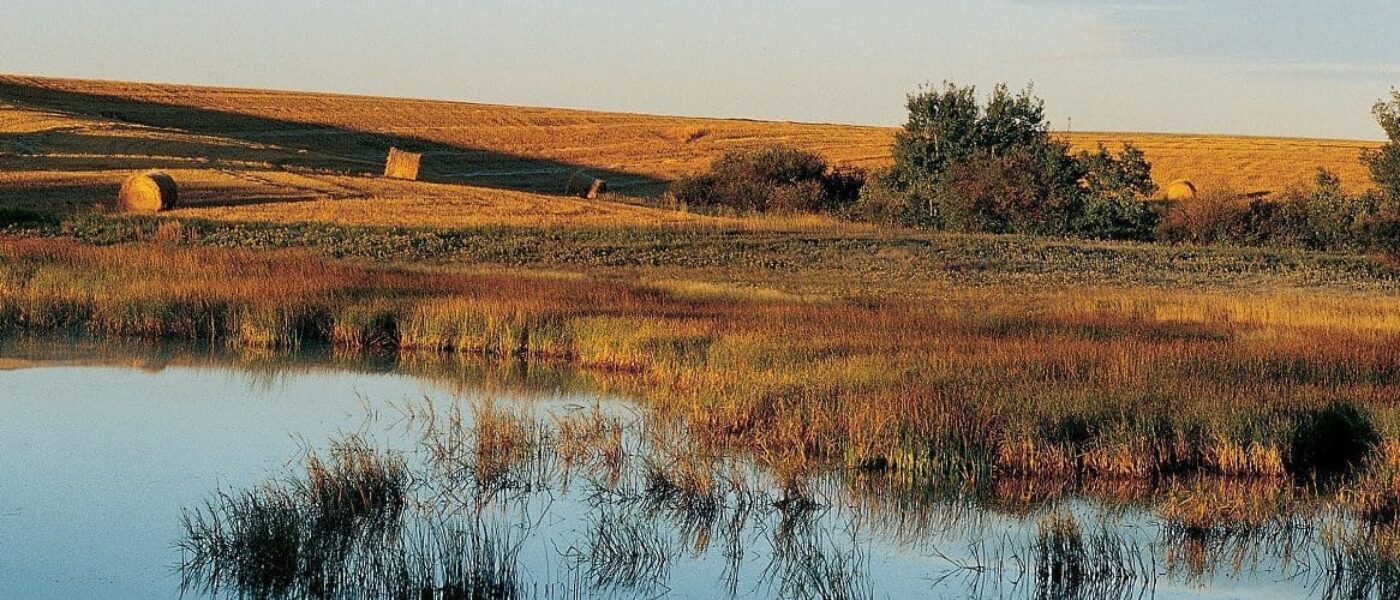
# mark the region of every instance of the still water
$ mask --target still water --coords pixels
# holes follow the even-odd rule
[[[310,451],[324,453],[333,441],[351,439],[407,459],[415,492],[407,529],[433,531],[422,523],[454,523],[493,535],[513,581],[504,595],[554,597],[683,598],[856,597],[861,598],[962,597],[1283,598],[1338,594],[1336,569],[1311,526],[1227,539],[1175,543],[1169,530],[1144,503],[1103,503],[1070,493],[1051,503],[976,500],[890,488],[838,472],[808,479],[799,504],[776,475],[738,458],[725,458],[721,472],[742,474],[702,508],[658,487],[646,471],[674,467],[674,456],[658,458],[640,433],[644,411],[631,401],[590,391],[584,377],[523,367],[431,367],[391,362],[370,363],[313,356],[258,358],[164,348],[110,350],[83,346],[0,345],[0,598],[143,598],[260,596],[279,589],[291,596],[361,597],[369,592],[352,582],[249,589],[225,573],[219,582],[191,569],[184,516],[220,498],[297,478]],[[452,414],[467,414],[487,400],[504,411],[550,422],[591,412],[626,425],[627,466],[610,476],[559,468],[557,457],[489,493],[441,480],[428,443]],[[1071,581],[1051,582],[1036,573],[1046,551],[1034,543],[1052,513],[1077,522],[1093,560],[1114,562]],[[359,559],[359,576],[375,577],[377,562]],[[443,568],[429,566],[428,582],[442,577]]]

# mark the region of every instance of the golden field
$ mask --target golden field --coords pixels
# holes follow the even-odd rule
[[[8,207],[83,210],[109,199],[125,174],[157,167],[175,173],[190,207],[177,214],[231,220],[316,221],[351,225],[466,226],[489,224],[532,225],[737,225],[734,220],[705,217],[617,200],[656,197],[672,179],[701,170],[725,151],[782,143],[818,152],[835,163],[871,167],[887,164],[894,128],[640,115],[560,109],[274,91],[0,76],[0,190]],[[1138,144],[1155,166],[1154,175],[1160,184],[1183,178],[1244,193],[1262,193],[1309,186],[1317,166],[1337,171],[1349,191],[1365,189],[1370,181],[1358,155],[1370,142],[1200,135],[1076,132],[1066,136],[1076,148]],[[426,152],[423,182],[388,181],[376,176],[389,145]],[[616,194],[610,200],[587,202],[560,196],[568,177],[581,170],[605,177]]]

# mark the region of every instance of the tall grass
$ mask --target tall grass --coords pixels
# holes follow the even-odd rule
[[[255,597],[316,597],[331,592],[356,576],[356,566],[374,562],[374,547],[403,535],[401,522],[410,483],[402,457],[373,450],[356,437],[332,445],[328,461],[313,453],[307,457],[303,476],[238,492],[225,492],[202,507],[185,512],[183,542],[185,586],[198,583],[215,594],[223,585]]]
[[[1035,583],[1038,598],[1132,598],[1142,595],[1144,588],[1154,583],[1155,567],[1153,558],[1145,556],[1141,547],[1105,526],[1087,535],[1073,516],[1062,512],[1054,512],[1039,520],[1033,546]]]
[[[0,325],[11,334],[54,331],[279,348],[325,343],[344,353],[394,352],[402,357],[464,355],[500,360],[556,361],[589,369],[601,386],[636,394],[715,449],[743,448],[774,464],[836,464],[864,470],[972,479],[994,474],[1147,478],[1186,473],[1310,477],[1349,470],[1400,438],[1393,400],[1400,388],[1400,303],[1388,296],[1284,291],[1265,293],[1146,288],[946,287],[930,301],[806,302],[715,294],[696,296],[652,287],[537,275],[476,274],[329,261],[302,254],[134,245],[96,247],[48,239],[0,241]]]

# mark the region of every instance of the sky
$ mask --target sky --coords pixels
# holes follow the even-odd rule
[[[306,90],[669,114],[888,125],[903,123],[905,96],[923,84],[951,81],[985,90],[999,81],[1017,88],[1033,83],[1056,129],[1219,133],[1377,139],[1383,134],[1370,116],[1370,107],[1400,83],[1400,3],[1394,0],[1278,1],[894,0],[837,1],[653,0],[570,1],[492,0],[347,0],[316,2],[289,0],[7,0],[0,23],[0,72],[58,76]]]

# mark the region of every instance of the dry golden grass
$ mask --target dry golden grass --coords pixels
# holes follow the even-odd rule
[[[571,197],[456,185],[330,175],[307,176],[276,172],[254,173],[269,181],[296,185],[356,188],[355,195],[288,199],[282,202],[189,202],[187,208],[167,213],[173,216],[240,221],[257,221],[286,223],[317,222],[341,225],[421,227],[462,227],[488,225],[534,226],[569,225],[593,227],[607,226],[739,226],[745,223],[739,219],[714,217],[620,202],[590,201]]]
[[[255,90],[0,76],[0,184],[9,205],[79,207],[108,199],[122,175],[152,167],[172,171],[191,195],[186,215],[198,214],[221,219],[444,226],[496,223],[558,225],[716,223],[703,218],[603,201],[585,203],[561,198],[563,181],[579,167],[606,174],[611,189],[626,194],[655,194],[671,179],[699,171],[725,151],[782,143],[818,152],[836,163],[872,167],[888,164],[893,128],[661,116],[404,99]],[[1317,166],[1337,171],[1350,192],[1367,188],[1370,182],[1358,154],[1373,143],[1352,141],[1135,133],[1074,133],[1067,136],[1076,149],[1133,142],[1146,151],[1160,185],[1179,179],[1220,183],[1240,192],[1276,192],[1310,185]],[[388,182],[360,175],[381,171],[386,146],[405,143],[429,149],[426,180],[467,185]]]
[[[1192,181],[1205,193],[1212,191],[1210,186],[1217,183],[1242,193],[1277,193],[1292,188],[1311,189],[1316,168],[1326,168],[1338,174],[1347,192],[1363,191],[1371,187],[1370,173],[1360,159],[1362,151],[1377,147],[1377,143],[1359,141],[1239,136],[1135,133],[1073,133],[1067,137],[1076,148],[1090,148],[1102,143],[1115,150],[1124,142],[1131,142],[1143,149],[1153,166],[1153,178],[1161,187],[1180,179]]]

